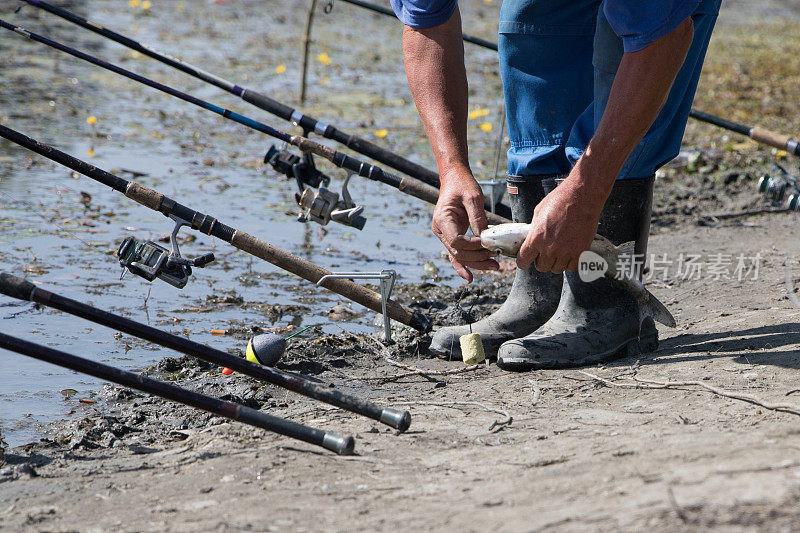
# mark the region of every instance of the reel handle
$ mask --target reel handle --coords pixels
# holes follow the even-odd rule
[[[210,252],[193,259],[192,262],[192,266],[201,268],[215,261],[214,253]]]

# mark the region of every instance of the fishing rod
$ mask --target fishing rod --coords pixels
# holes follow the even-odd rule
[[[66,20],[219,88],[265,111],[296,124],[303,130],[303,137],[308,137],[312,131],[325,138],[333,140],[351,149],[436,188],[440,187],[439,174],[353,134],[346,133],[331,125],[303,113],[252,89],[241,86],[146,45],[64,9],[39,0],[22,0],[29,4]],[[305,183],[312,187],[318,187],[321,180],[326,182],[330,180],[317,170],[310,153],[306,152],[302,160],[291,160],[292,154],[272,146],[265,159],[275,170],[297,180],[302,195]],[[499,202],[493,206],[487,197],[486,208],[506,218],[511,219],[510,207]]]
[[[747,136],[756,142],[784,150],[800,157],[800,142],[786,135],[755,126],[751,127],[709,114],[692,108],[689,115],[691,118],[717,126],[721,128]],[[339,0],[350,4],[378,13],[396,18],[396,14],[390,9],[362,0]],[[462,34],[463,40],[491,50],[498,51],[497,43]],[[334,0],[329,0],[326,12],[331,11]]]
[[[756,142],[770,146],[800,156],[800,142],[786,135],[771,131],[758,126],[749,126],[712,115],[699,110],[691,109],[690,116],[700,121],[708,123],[748,137]]]
[[[340,455],[352,455],[355,443],[352,436],[344,436],[321,430],[259,411],[233,402],[223,400],[101,363],[73,355],[8,335],[0,332],[0,348],[4,349],[98,378],[132,388],[179,403],[305,442],[326,448]]]
[[[365,400],[339,392],[326,385],[315,383],[299,375],[256,364],[213,348],[88,305],[37,287],[32,283],[8,273],[0,273],[0,293],[10,297],[38,303],[160,345],[208,362],[229,368],[259,380],[268,382],[306,396],[367,417],[381,422],[401,431],[408,429],[411,419],[409,412],[379,407]]]
[[[395,13],[390,9],[372,3],[359,0],[340,0],[343,2],[357,6],[378,13],[396,18]],[[467,34],[462,33],[462,37],[463,41],[472,43],[482,47],[497,50],[497,44],[491,42],[484,39]],[[325,13],[330,13],[334,4],[334,0],[329,0],[329,1],[325,8]]]
[[[129,181],[96,167],[0,124],[0,136],[6,139],[101,183],[123,194],[141,205],[163,214],[180,225],[220,239],[243,251],[316,284],[324,276],[331,276],[331,272],[247,233],[224,224],[215,218],[191,209],[160,193],[134,181]],[[377,312],[382,313],[381,295],[348,279],[328,277],[319,285]],[[424,333],[431,329],[431,319],[392,300],[386,300],[386,316]]]
[[[287,134],[258,121],[205,101],[173,88],[147,78],[63,44],[0,20],[0,27],[108,70],[158,90],[212,112],[223,117],[297,147],[302,151],[312,153],[328,160],[338,167],[357,175],[392,186],[400,191],[435,205],[438,199],[438,190],[411,178],[402,178],[384,171],[379,167],[366,163],[302,136]],[[340,215],[346,223],[359,215],[363,208],[356,206],[342,210],[323,194],[316,195],[307,189],[306,201],[301,199],[301,205],[314,221],[329,219],[334,221],[334,215]],[[493,225],[509,221],[493,213],[486,213],[488,219]],[[346,188],[342,193],[349,198]]]

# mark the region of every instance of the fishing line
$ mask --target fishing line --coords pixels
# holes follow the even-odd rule
[[[502,146],[505,135],[506,115],[505,108],[503,108],[501,124],[500,128],[500,132],[496,149],[496,153],[495,164],[493,174],[493,181],[497,180],[497,176],[499,168],[502,151]]]
[[[61,231],[73,237],[78,240],[95,253],[102,254],[102,252],[98,251],[96,247],[85,241],[74,233],[62,227],[57,223],[47,219],[44,214],[36,210],[33,205],[23,200],[18,199],[5,191],[0,190],[0,193],[10,199],[14,202],[21,203],[31,211],[44,220],[47,224],[51,224]],[[43,210],[47,208],[41,203],[39,203],[39,208]],[[67,188],[70,191],[75,192],[74,190]]]
[[[474,321],[472,315],[472,310],[475,305],[482,294],[483,288],[479,287],[476,293],[475,299],[474,299],[467,312],[467,319],[469,322],[469,329],[471,335],[472,333],[472,325]]]
[[[310,325],[305,328],[286,337],[287,340],[299,335],[304,332],[316,326],[317,325]]]

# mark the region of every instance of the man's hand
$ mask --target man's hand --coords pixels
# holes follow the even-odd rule
[[[484,198],[480,187],[471,175],[466,175],[457,180],[443,182],[433,217],[432,230],[444,245],[448,252],[450,261],[457,273],[470,284],[473,278],[469,268],[484,270],[498,270],[500,265],[491,257],[497,254],[482,247],[478,237],[488,226],[484,206]],[[469,227],[476,237],[469,238],[464,235]]]
[[[566,270],[577,270],[579,257],[582,252],[588,249],[597,230],[600,213],[607,195],[607,191],[597,191],[587,192],[585,187],[576,185],[577,181],[567,178],[535,207],[531,228],[517,256],[517,266],[522,269],[528,269],[534,264],[538,271],[560,273]]]
[[[483,269],[498,269],[499,265],[492,259],[493,253],[481,247],[478,236],[487,226],[483,195],[469,168],[466,130],[468,95],[466,72],[464,63],[460,13],[457,8],[449,20],[439,26],[417,29],[405,26],[403,39],[405,66],[410,88],[430,142],[439,171],[441,184],[439,198],[434,212],[432,229],[447,249],[451,263],[459,275],[469,283],[474,278],[468,268]],[[470,226],[475,236],[468,239],[464,234]]]

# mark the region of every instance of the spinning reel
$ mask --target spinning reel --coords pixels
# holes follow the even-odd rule
[[[213,253],[208,253],[193,259],[184,258],[180,254],[177,241],[177,233],[182,226],[192,224],[174,216],[170,216],[176,223],[170,237],[171,250],[169,250],[152,241],[139,242],[133,237],[127,237],[121,244],[117,252],[120,264],[123,268],[123,277],[126,270],[150,282],[158,278],[180,289],[184,288],[192,272],[192,266],[201,268],[216,260]]]
[[[775,166],[779,173],[777,176],[764,175],[758,180],[758,191],[765,196],[775,204],[783,204],[784,207],[792,211],[800,211],[800,188],[798,188],[797,177],[791,174],[783,167],[776,163]]]
[[[347,187],[352,174],[349,172],[343,183],[341,195],[326,187],[330,184],[331,178],[319,171],[315,166],[312,154],[308,153],[299,156],[290,152],[285,148],[279,149],[273,144],[266,155],[264,161],[272,166],[274,170],[296,180],[300,192],[295,194],[295,200],[301,208],[301,213],[297,219],[302,222],[306,222],[310,220],[322,225],[326,225],[331,221],[346,225],[361,230],[365,227],[366,218],[360,215],[364,210],[363,206],[354,204]]]
[[[342,187],[341,200],[336,192],[321,186],[315,192],[311,189],[305,189],[297,201],[302,210],[298,220],[304,222],[310,220],[326,226],[328,222],[333,221],[353,227],[360,230],[364,228],[367,219],[361,215],[365,207],[355,205],[347,189],[350,178],[354,174],[348,173]]]

